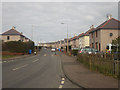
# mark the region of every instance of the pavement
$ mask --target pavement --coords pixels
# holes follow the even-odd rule
[[[62,65],[64,73],[69,80],[75,84],[81,87],[86,88],[118,88],[118,80],[112,77],[108,76],[104,76],[104,75],[97,72],[90,71],[89,69],[88,69],[83,65],[79,63],[76,59],[77,59],[76,57],[68,56],[63,53],[59,52],[62,62]]]

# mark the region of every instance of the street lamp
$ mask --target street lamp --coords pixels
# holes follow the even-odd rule
[[[34,26],[32,24],[32,28],[31,37],[31,41],[33,38],[33,28]]]
[[[62,24],[66,24],[67,26],[67,54],[69,52],[68,43],[68,24],[66,23],[60,23]]]

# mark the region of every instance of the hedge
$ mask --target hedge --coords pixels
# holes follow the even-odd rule
[[[28,53],[28,52],[30,48],[33,52],[34,50],[34,42],[30,41],[28,42],[14,41],[8,41],[10,42],[6,42],[2,44],[2,51],[6,51],[18,53]]]
[[[118,73],[119,73],[119,74],[117,74],[117,77],[120,78],[120,74],[120,71],[118,71],[115,73],[114,71],[118,69],[116,68],[115,70],[115,66],[116,60],[115,61],[112,54],[105,54],[104,56],[100,54],[78,54],[77,56],[77,60],[81,63],[82,63],[88,68],[91,70],[99,72],[105,74],[103,75],[111,76],[115,76],[116,77],[116,73]],[[117,68],[120,68],[120,61],[119,63],[119,67]]]

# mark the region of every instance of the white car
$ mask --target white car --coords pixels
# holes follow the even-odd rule
[[[53,49],[52,47],[51,52],[55,52],[56,51],[54,47]]]

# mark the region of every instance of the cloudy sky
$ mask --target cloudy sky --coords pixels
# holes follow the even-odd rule
[[[3,2],[2,5],[2,32],[4,32],[12,28],[12,26],[16,26],[16,28],[19,32],[23,32],[23,34],[29,38],[31,38],[33,34],[33,40],[36,42],[40,41],[43,42],[54,41],[63,39],[67,37],[67,23],[68,25],[68,31],[69,37],[73,37],[74,35],[78,35],[83,32],[85,32],[89,29],[91,25],[95,25],[93,26],[96,27],[107,19],[106,16],[106,14],[110,13],[114,18],[118,19],[118,3],[116,2]],[[65,23],[66,24],[61,24],[61,23]],[[32,30],[32,28],[33,29],[33,33]],[[33,24],[33,28],[32,27]]]

